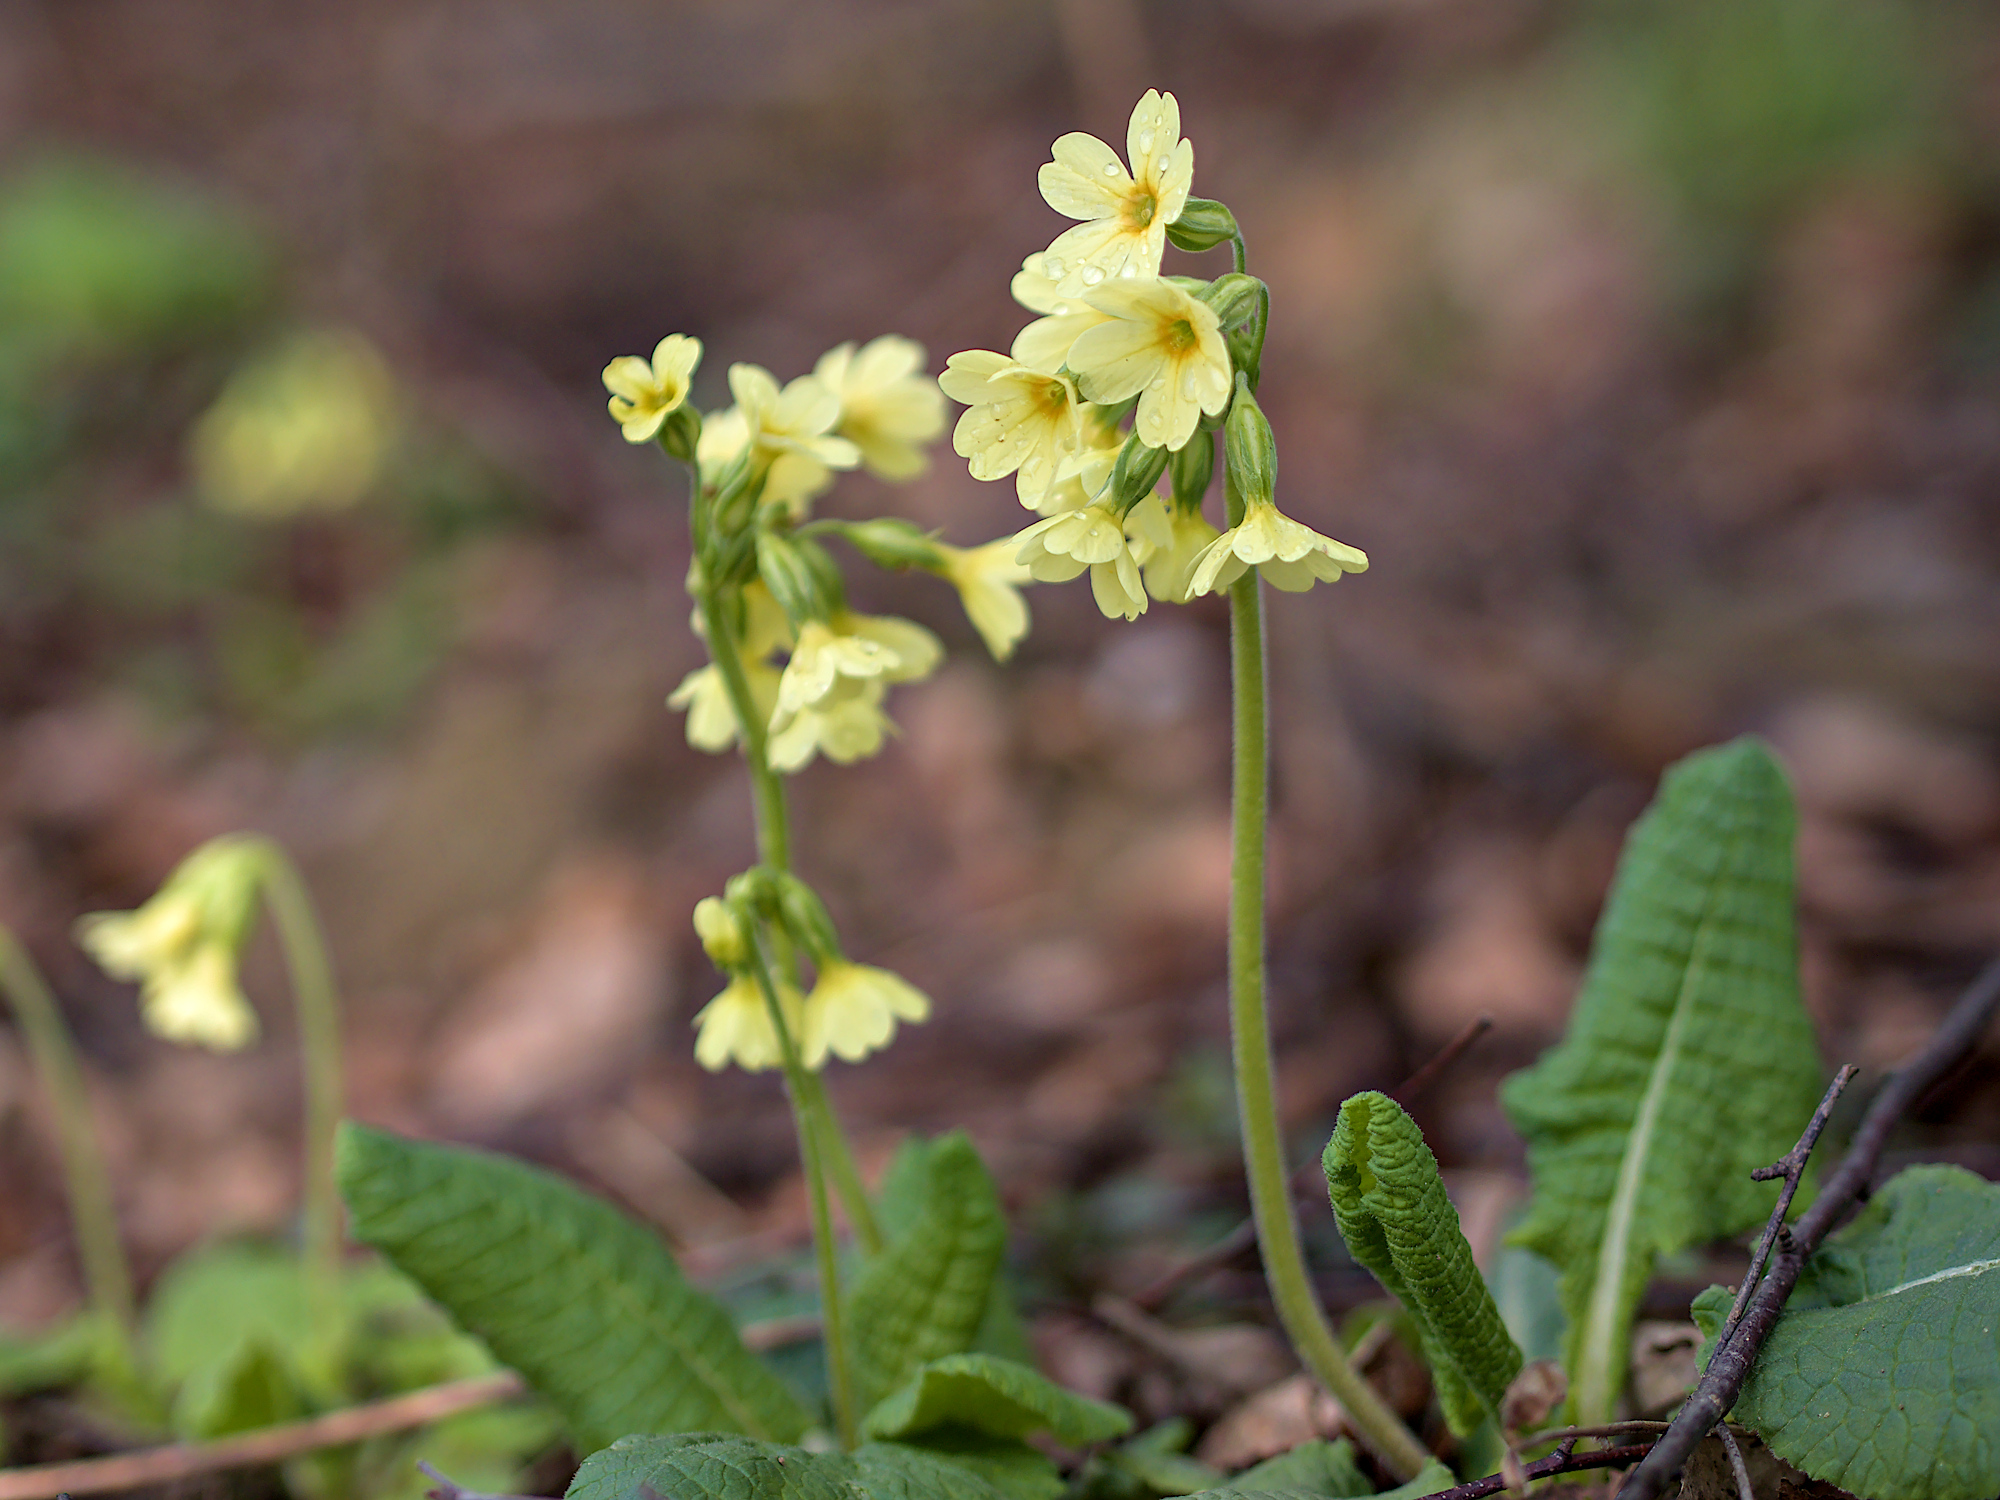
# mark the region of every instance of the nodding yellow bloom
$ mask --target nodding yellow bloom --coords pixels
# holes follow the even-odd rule
[[[806,1066],[818,1069],[830,1052],[849,1062],[857,1062],[892,1041],[898,1020],[919,1024],[930,1017],[930,1000],[898,975],[883,969],[836,959],[825,963],[805,1003],[801,1049]]]
[[[883,335],[856,350],[854,343],[844,343],[821,357],[813,374],[840,402],[836,432],[856,445],[865,466],[885,480],[906,480],[922,472],[929,463],[924,449],[944,431],[945,405],[936,383],[921,374],[925,352],[919,343],[894,335]]]
[[[1006,661],[1029,628],[1029,610],[1019,588],[1032,580],[1032,574],[1015,559],[1020,546],[1017,538],[1005,537],[977,548],[962,549],[941,543],[936,544],[944,559],[943,574],[957,589],[967,615],[997,661]]]
[[[1280,513],[1272,499],[1250,499],[1242,523],[1218,535],[1199,556],[1190,583],[1191,596],[1229,587],[1249,566],[1256,566],[1266,581],[1286,592],[1304,592],[1317,581],[1336,582],[1343,573],[1366,571],[1369,559],[1363,551],[1324,536]]]
[[[725,989],[695,1016],[693,1024],[699,1029],[695,1048],[696,1060],[707,1070],[715,1073],[732,1062],[749,1072],[763,1071],[783,1064],[782,1047],[761,990],[755,979],[746,974],[732,978]],[[787,1028],[798,1038],[804,1003],[795,988],[780,982],[776,988]]]
[[[1148,591],[1155,600],[1184,605],[1194,596],[1192,586],[1195,568],[1205,550],[1218,536],[1217,529],[1198,511],[1162,503],[1160,517],[1165,529],[1164,538],[1156,534],[1150,539],[1155,544],[1143,561],[1144,580]]]
[[[1102,505],[1090,504],[1081,509],[1053,516],[1025,529],[1017,538],[1017,560],[1041,582],[1067,582],[1089,569],[1095,601],[1106,618],[1133,619],[1146,611],[1148,603],[1139,566],[1121,521]]]
[[[880,706],[887,687],[881,678],[838,677],[828,694],[791,712],[780,707],[772,719],[766,753],[773,768],[788,775],[804,769],[820,752],[837,763],[845,764],[877,753],[893,725]]]
[[[1061,462],[1080,444],[1080,411],[1076,389],[1066,377],[1032,369],[996,352],[977,350],[952,355],[938,383],[949,397],[968,406],[954,429],[953,445],[976,479],[993,480],[1015,473],[1018,496],[1024,506],[1039,510],[1057,484]]]
[[[670,414],[687,400],[693,373],[704,351],[699,339],[673,333],[658,343],[650,363],[633,355],[616,358],[603,370],[603,383],[612,394],[608,406],[628,442],[641,443],[654,439]]]
[[[1090,305],[1110,315],[1110,320],[1082,332],[1068,352],[1069,365],[1081,392],[1093,402],[1112,404],[1139,394],[1135,430],[1146,445],[1176,450],[1188,443],[1203,413],[1218,414],[1229,405],[1234,386],[1229,354],[1215,312],[1169,281],[1120,282],[1091,293]]]
[[[1180,215],[1192,186],[1193,146],[1180,136],[1180,111],[1174,96],[1149,89],[1134,109],[1128,124],[1129,172],[1110,146],[1090,134],[1075,132],[1059,137],[1052,149],[1053,160],[1039,168],[1038,181],[1044,199],[1059,212],[1084,222],[1061,234],[1048,248],[1042,268],[1063,296],[1075,296],[1114,277],[1152,278],[1160,268],[1167,226]]]
[[[801,376],[780,389],[774,377],[762,367],[742,362],[731,366],[728,380],[736,404],[708,419],[697,445],[697,461],[705,478],[713,479],[748,447],[753,451],[752,463],[764,476],[763,500],[784,505],[803,516],[811,499],[830,485],[833,470],[851,469],[861,462],[861,452],[854,442],[832,433],[841,416],[841,400],[815,375]]]
[[[802,626],[779,685],[776,707],[779,716],[793,713],[827,696],[841,679],[878,679],[884,683],[908,682],[928,675],[943,657],[943,647],[932,633],[908,620],[843,612],[828,621],[808,621]]]
[[[1012,280],[1012,294],[1024,307],[1045,315],[1028,324],[1016,337],[1009,352],[1015,361],[1032,369],[1053,374],[1064,366],[1071,345],[1083,331],[1107,320],[1111,316],[1093,308],[1079,298],[1066,298],[1058,294],[1056,282],[1046,274],[1044,254],[1034,253],[1025,258],[1022,269]]]
[[[259,873],[255,844],[241,837],[224,837],[205,844],[176,868],[152,899],[134,911],[90,914],[78,922],[78,941],[111,977],[141,984],[140,1009],[147,1028],[168,1040],[223,1051],[241,1050],[257,1037],[258,1022],[237,981],[237,958],[251,921]]]

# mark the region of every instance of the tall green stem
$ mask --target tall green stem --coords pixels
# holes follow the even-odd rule
[[[753,939],[750,946],[752,966],[778,1039],[792,1104],[802,1165],[806,1176],[822,1309],[822,1333],[837,1431],[843,1450],[855,1447],[856,1427],[855,1399],[847,1350],[839,1276],[820,1142],[806,1099],[807,1083],[814,1075],[804,1066],[782,1006],[760,939]]]
[[[751,776],[760,862],[779,873],[790,871],[790,846],[787,801],[782,777],[769,765],[767,728],[756,708],[738,642],[723,609],[709,588],[703,587],[699,600],[711,656],[720,673],[743,734],[745,757]],[[819,1076],[807,1069],[802,1085],[794,1090],[804,1117],[800,1128],[812,1130],[818,1138],[846,1214],[866,1254],[879,1254],[884,1240],[850,1148]],[[782,962],[796,981],[796,960],[787,947]]]
[[[1265,992],[1266,829],[1268,809],[1268,722],[1260,576],[1249,568],[1230,589],[1234,723],[1233,840],[1229,913],[1229,987],[1233,1052],[1243,1148],[1262,1260],[1279,1317],[1300,1359],[1343,1405],[1361,1438],[1402,1479],[1414,1477],[1429,1457],[1427,1450],[1350,1364],[1315,1295],[1302,1254],[1278,1119]],[[1231,487],[1231,525],[1239,523],[1241,506]]]
[[[262,885],[286,962],[298,1020],[302,1069],[306,1091],[304,1173],[304,1241],[308,1283],[322,1317],[330,1313],[336,1295],[340,1256],[340,1202],[334,1172],[334,1144],[344,1105],[343,1065],[338,994],[332,968],[311,898],[293,862],[277,844],[262,842]]]
[[[134,1371],[135,1302],[131,1272],[122,1247],[109,1178],[98,1141],[78,1057],[59,1008],[35,963],[11,932],[0,927],[0,979],[53,1108],[65,1174],[67,1194],[90,1306],[99,1316],[112,1353],[125,1373]]]

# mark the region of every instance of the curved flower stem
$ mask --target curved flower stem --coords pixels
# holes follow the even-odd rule
[[[134,1372],[135,1302],[131,1272],[122,1247],[108,1174],[97,1137],[77,1053],[56,1001],[31,957],[11,932],[0,926],[0,989],[4,989],[32,1056],[36,1072],[51,1098],[62,1156],[68,1200],[90,1304],[102,1322],[112,1355],[124,1373]]]
[[[837,1257],[819,1138],[806,1097],[811,1071],[804,1066],[780,1002],[761,939],[753,939],[750,948],[751,965],[776,1032],[791,1096],[801,1159],[807,1183],[821,1301],[822,1333],[838,1438],[844,1451],[854,1449],[856,1433],[855,1399],[847,1350]]]
[[[1230,588],[1234,728],[1233,825],[1228,962],[1232,1044],[1244,1156],[1262,1261],[1280,1319],[1300,1359],[1343,1405],[1359,1436],[1402,1479],[1413,1478],[1430,1454],[1348,1360],[1315,1295],[1305,1266],[1290,1192],[1275,1098],[1274,1074],[1265,998],[1265,911],[1268,780],[1267,710],[1260,575],[1253,567]],[[1231,525],[1240,522],[1241,500],[1230,495]]]
[[[746,762],[751,776],[760,862],[777,871],[790,872],[790,846],[787,802],[782,777],[769,765],[767,728],[755,707],[738,643],[719,601],[706,585],[698,598],[710,651],[742,730]],[[819,1076],[807,1069],[802,1087],[795,1090],[797,1104],[803,1112],[802,1129],[811,1128],[818,1137],[846,1215],[866,1254],[878,1254],[883,1244],[880,1229],[851,1151]],[[796,982],[796,959],[786,947],[780,961]]]
[[[340,1261],[340,1201],[334,1173],[334,1142],[345,1104],[339,997],[318,918],[309,893],[291,858],[274,841],[261,842],[262,887],[285,958],[298,1018],[301,1062],[306,1092],[305,1129],[304,1242],[308,1284],[318,1315],[330,1319],[337,1292]]]

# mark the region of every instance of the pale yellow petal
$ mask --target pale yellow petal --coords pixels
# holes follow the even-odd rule
[[[1116,214],[1132,178],[1109,145],[1086,132],[1071,132],[1057,139],[1052,148],[1053,160],[1040,166],[1037,183],[1046,202],[1058,212],[1077,219],[1089,220]]]
[[[1067,357],[1081,393],[1092,402],[1116,403],[1138,393],[1160,374],[1166,362],[1166,352],[1153,323],[1115,318],[1084,331],[1072,344]]]

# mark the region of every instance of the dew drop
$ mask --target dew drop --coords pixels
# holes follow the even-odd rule
[[[1044,272],[1051,279],[1059,278],[1065,273],[1065,263],[1059,258],[1051,256],[1044,259]]]
[[[1094,286],[1104,280],[1104,273],[1099,267],[1091,266],[1085,269],[1082,274],[1082,279],[1086,285]]]
[[[1113,178],[1117,177],[1120,173],[1120,167],[1114,162],[1108,162],[1103,165],[1102,171],[1105,176]]]
[[[1183,375],[1180,387],[1181,393],[1184,398],[1192,399],[1196,394],[1196,378],[1192,372]]]
[[[1164,389],[1167,383],[1165,375],[1159,375],[1154,378],[1149,385],[1148,389],[1152,391],[1159,391]]]
[[[1152,130],[1148,130],[1141,133],[1139,139],[1139,145],[1142,154],[1152,152],[1156,136]]]

